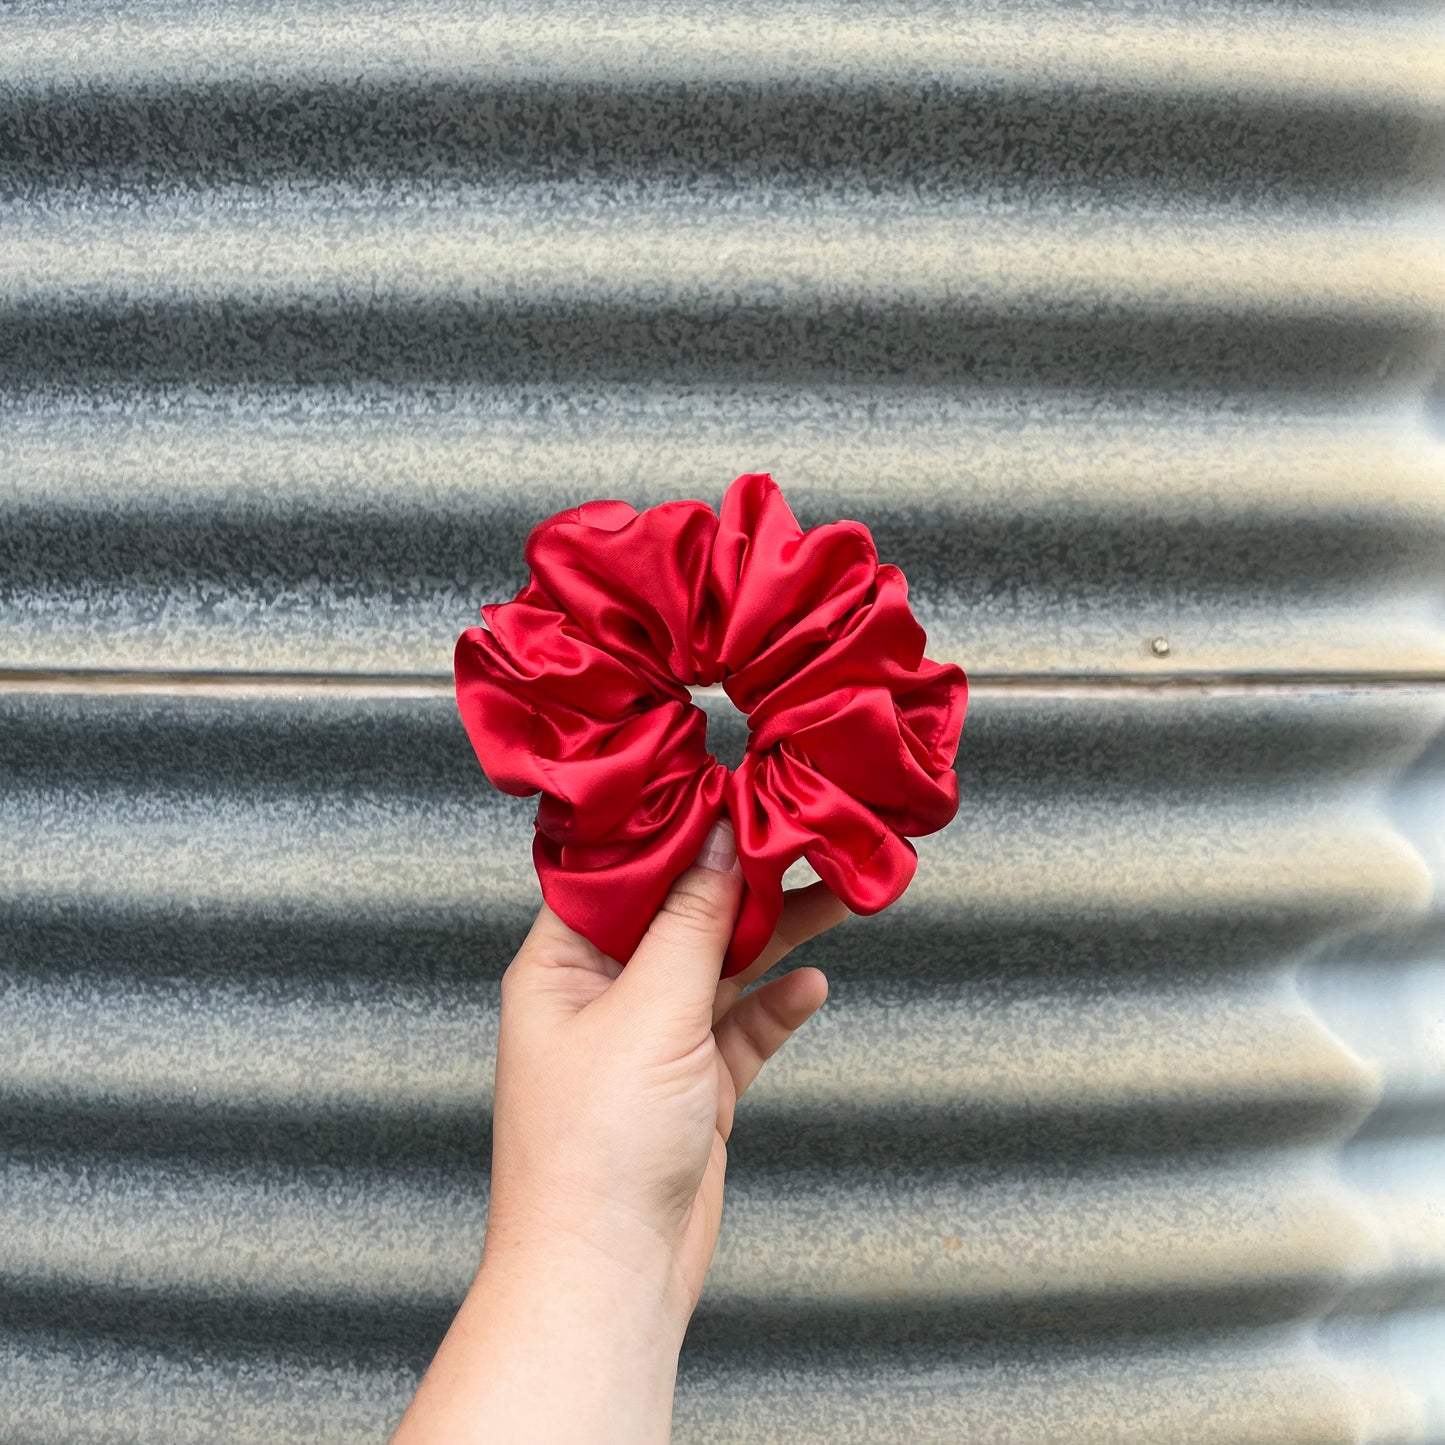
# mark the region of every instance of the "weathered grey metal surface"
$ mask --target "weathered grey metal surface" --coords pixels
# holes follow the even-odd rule
[[[538,515],[591,495],[716,497],[740,470],[771,469],[806,521],[860,515],[907,574],[936,655],[959,657],[979,678],[960,762],[966,802],[899,906],[819,941],[831,1003],[744,1103],[723,1245],[682,1365],[679,1441],[933,1440],[983,1445],[1288,1445],[1445,1441],[1445,931],[1437,885],[1445,866],[1445,481],[1440,434],[1445,47],[1433,5],[601,6],[25,4],[0,15],[0,1441],[374,1441],[397,1416],[469,1273],[482,1232],[496,980],[538,900],[526,850],[530,805],[489,792],[456,721],[446,679],[454,634],[520,581],[520,540]]]

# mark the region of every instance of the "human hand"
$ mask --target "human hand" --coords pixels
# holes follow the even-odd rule
[[[765,1063],[825,1001],[827,981],[816,968],[796,969],[746,995],[743,990],[798,945],[847,917],[848,909],[821,883],[789,893],[777,932],[756,963],[732,980],[718,977],[743,888],[731,827],[723,820],[707,840],[696,864],[679,877],[626,969],[609,959],[544,907],[504,977],[494,1105],[492,1184],[485,1249],[477,1281],[396,1436],[397,1445],[436,1440],[666,1440],[677,1351],[714,1251],[721,1217],[726,1153],[736,1102]]]

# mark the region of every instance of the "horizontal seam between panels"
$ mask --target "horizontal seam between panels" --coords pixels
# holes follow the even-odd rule
[[[0,668],[0,695],[22,693],[124,695],[137,694],[291,696],[302,695],[416,698],[453,695],[455,684],[451,674],[384,674],[292,672]],[[968,673],[971,695],[1137,696],[1141,694],[1284,694],[1342,690],[1376,692],[1445,691],[1445,673],[1322,672],[1318,673],[1239,673],[1217,672],[1103,673]],[[724,696],[720,688],[693,690],[699,697]]]

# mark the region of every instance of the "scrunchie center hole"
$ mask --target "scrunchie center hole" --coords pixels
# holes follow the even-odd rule
[[[704,711],[707,719],[706,747],[724,766],[735,770],[741,763],[746,751],[749,734],[746,716],[737,709],[720,686],[702,687],[693,686],[689,689],[693,702]]]

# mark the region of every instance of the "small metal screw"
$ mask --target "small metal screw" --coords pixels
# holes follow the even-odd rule
[[[1153,638],[1149,644],[1151,652],[1157,657],[1164,657],[1170,655],[1171,647],[1168,639],[1161,635]]]

